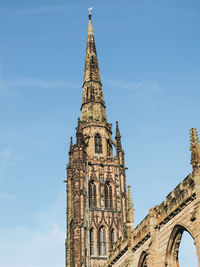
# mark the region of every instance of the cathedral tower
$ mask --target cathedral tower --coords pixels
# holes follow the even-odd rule
[[[67,228],[66,251],[66,267],[77,267],[81,266],[94,267],[101,267],[105,266],[110,251],[113,245],[125,230],[127,224],[133,223],[133,208],[127,198],[124,153],[121,143],[121,137],[117,121],[116,128],[115,142],[112,137],[112,125],[107,122],[106,109],[103,94],[94,36],[90,14],[89,18],[85,64],[84,77],[82,89],[81,115],[76,130],[76,140],[74,144],[71,137],[69,156],[69,161],[67,167]]]

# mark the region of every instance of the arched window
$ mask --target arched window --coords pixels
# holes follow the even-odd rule
[[[102,256],[107,254],[106,239],[106,231],[105,227],[101,227],[99,230],[98,243],[99,243],[98,245],[99,251],[99,255],[103,255]]]
[[[96,186],[94,182],[95,181],[91,181],[89,184],[89,207],[91,208],[95,208],[96,206]]]
[[[109,140],[107,140],[107,156],[110,157],[112,156],[112,146]]]
[[[111,183],[106,183],[105,188],[105,208],[113,208],[113,201],[112,186],[109,184]]]
[[[184,252],[184,256],[185,258],[183,262],[179,262],[179,250],[182,238],[183,233],[187,231],[188,235],[191,239],[193,238],[191,233],[190,233],[188,229],[181,225],[175,225],[175,226],[173,229],[169,239],[168,244],[165,263],[166,261],[166,266],[175,267],[175,266],[196,266],[198,265],[197,261],[198,261],[197,257],[191,257],[189,261],[189,265],[186,258],[187,256],[186,249]],[[194,247],[190,249],[190,257],[192,254],[192,250],[193,248],[195,252],[195,247]],[[189,243],[187,239],[187,241],[187,246]],[[193,240],[192,239],[193,242],[192,243],[195,241]],[[183,263],[184,261],[184,265]]]
[[[96,134],[95,137],[95,153],[102,153],[102,140],[100,134]]]
[[[113,228],[110,233],[110,239],[111,249],[112,249],[115,242],[115,233]]]
[[[143,251],[141,255],[139,260],[138,267],[148,267],[147,264],[147,258],[148,254],[145,252],[147,251]]]
[[[90,255],[94,255],[94,229],[91,229],[90,232]]]

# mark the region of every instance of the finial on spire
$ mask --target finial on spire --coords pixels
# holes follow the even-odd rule
[[[90,20],[92,15],[91,12],[93,8],[94,7],[90,7],[89,9],[88,7],[89,14],[89,18]]]
[[[191,162],[193,169],[193,175],[199,174],[200,172],[200,149],[199,140],[196,128],[191,128],[190,133],[190,142],[191,158]]]

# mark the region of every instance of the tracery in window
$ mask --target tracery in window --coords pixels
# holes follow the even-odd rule
[[[107,250],[106,235],[106,231],[105,227],[102,226],[99,230],[98,243],[99,243],[98,245],[99,251],[99,255],[102,255],[103,256],[107,254]]]
[[[112,187],[109,182],[107,184],[106,182],[105,189],[105,208],[113,208],[113,200]]]
[[[102,140],[100,134],[96,134],[95,137],[95,153],[102,153]]]
[[[96,206],[96,201],[97,203],[96,198],[96,186],[94,182],[95,181],[91,181],[89,184],[89,207],[91,208],[95,208]]]

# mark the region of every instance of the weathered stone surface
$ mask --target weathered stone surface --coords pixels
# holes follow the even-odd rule
[[[178,258],[179,246],[183,232],[188,231],[193,238],[197,251],[198,262],[200,267],[200,150],[197,132],[195,128],[191,128],[191,162],[193,170],[166,198],[161,204],[150,209],[148,216],[134,229],[134,210],[130,187],[128,189],[128,198],[126,190],[126,172],[124,156],[118,122],[116,124],[116,131],[115,142],[112,137],[112,125],[107,122],[105,105],[104,101],[97,57],[91,21],[91,15],[89,21],[82,100],[81,109],[81,117],[78,121],[78,125],[76,129],[76,143],[70,142],[69,161],[67,168],[67,227],[66,250],[66,267],[101,267],[105,266],[122,267],[179,267]],[[117,155],[113,156],[115,150]]]
[[[114,142],[112,135],[112,125],[107,122],[106,113],[102,89],[91,21],[91,18],[89,22],[85,66],[81,112],[81,117],[78,121],[78,125],[76,129],[76,144],[70,143],[69,160],[67,167],[67,228],[66,251],[66,267],[78,267],[80,266],[101,267],[105,266],[110,252],[115,241],[119,239],[126,228],[127,218],[127,203],[126,180],[124,154],[121,144],[121,138],[118,123],[116,129],[116,137]],[[129,223],[132,223],[133,217],[133,208],[130,203],[129,208]]]
[[[200,182],[200,176],[194,176],[190,174],[173,190],[161,204],[151,209],[150,210],[146,218],[133,230],[130,235],[119,240],[114,247],[109,257],[108,266],[127,266],[140,267],[144,266],[167,267],[165,266],[176,267],[178,266],[178,251],[183,231],[188,231],[193,238],[196,246],[199,265],[200,267],[200,256],[199,252],[200,246],[200,227],[199,212],[200,208],[198,195],[199,193],[198,183]],[[124,250],[124,246],[129,249]],[[128,260],[129,265],[126,264]]]

